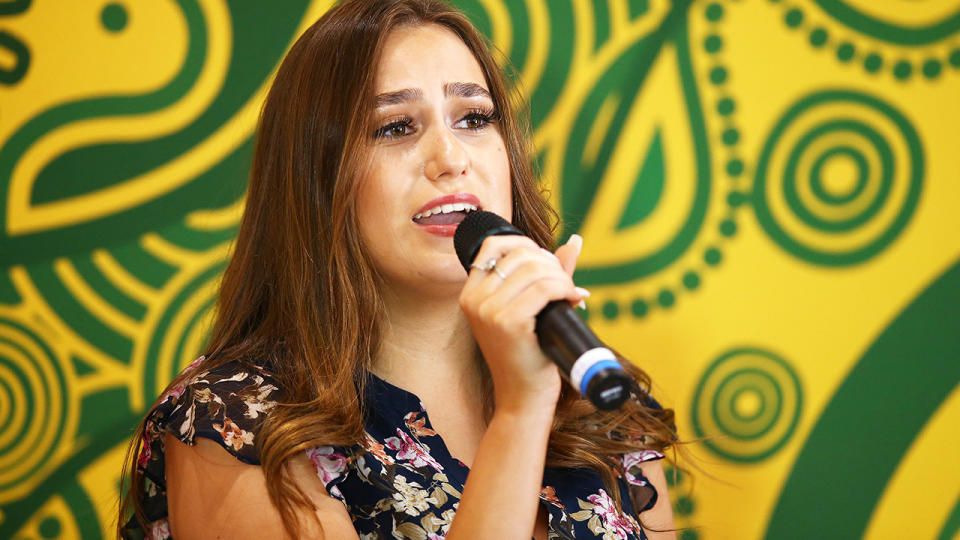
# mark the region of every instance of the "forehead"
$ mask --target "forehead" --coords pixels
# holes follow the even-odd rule
[[[441,25],[430,24],[415,26],[403,26],[392,31],[387,37],[377,69],[376,92],[380,93],[405,88],[419,88],[428,92],[440,90],[445,83],[456,82],[471,82],[487,88],[482,68],[460,37]]]

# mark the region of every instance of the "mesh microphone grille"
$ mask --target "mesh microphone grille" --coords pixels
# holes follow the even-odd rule
[[[467,214],[463,221],[459,224],[454,236],[454,246],[459,259],[467,272],[485,238],[491,235],[504,235],[513,234],[523,236],[522,232],[498,215],[487,211],[472,211]]]

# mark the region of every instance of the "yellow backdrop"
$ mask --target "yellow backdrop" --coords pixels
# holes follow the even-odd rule
[[[956,320],[960,296],[960,5],[956,0],[457,0],[516,70],[513,80],[529,96],[539,167],[565,222],[559,241],[578,231],[586,240],[576,281],[592,291],[586,316],[594,330],[654,376],[654,396],[675,410],[683,439],[708,438],[690,448],[709,475],[680,473],[672,483],[672,499],[682,540],[836,538],[960,539],[960,335]],[[332,2],[231,0],[89,0],[62,2],[6,0],[0,11],[0,538],[93,538],[110,535],[123,448],[133,427],[166,382],[201,351],[219,277],[240,217],[256,114],[283,50]]]

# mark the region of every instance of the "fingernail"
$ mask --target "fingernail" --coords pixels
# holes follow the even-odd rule
[[[586,298],[586,297],[590,297],[591,295],[590,291],[584,288],[580,287],[575,287],[575,289],[581,297]]]
[[[584,300],[582,298],[577,305],[580,309],[585,310],[586,310],[586,305]]]
[[[583,240],[581,236],[577,234],[572,234],[569,238],[567,244],[573,243],[576,249],[578,257],[582,249]]]

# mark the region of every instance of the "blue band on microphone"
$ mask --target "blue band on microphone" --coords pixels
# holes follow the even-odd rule
[[[605,369],[610,369],[623,370],[622,366],[615,360],[602,360],[589,367],[580,380],[580,393],[585,396],[587,395],[587,389],[592,378],[598,371]]]

